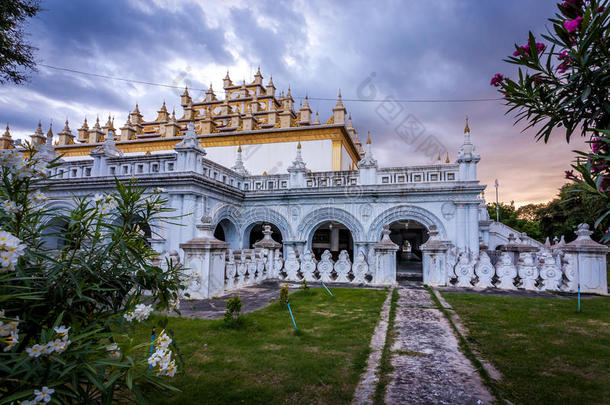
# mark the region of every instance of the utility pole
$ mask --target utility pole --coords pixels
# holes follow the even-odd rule
[[[499,185],[497,178],[495,181],[496,197],[496,221],[499,222],[499,195],[498,191]]]

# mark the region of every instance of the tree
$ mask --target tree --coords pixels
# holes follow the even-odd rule
[[[499,206],[499,216],[500,222],[520,232],[525,232],[531,237],[537,240],[543,240],[544,236],[540,228],[540,224],[536,218],[530,219],[521,217],[519,211],[515,206],[512,200],[510,204],[502,203]],[[496,207],[495,203],[490,203],[486,205],[491,218],[496,218]]]
[[[27,79],[27,70],[34,70],[36,65],[33,54],[36,49],[26,41],[23,29],[23,25],[27,18],[35,16],[40,10],[39,0],[0,0],[0,84],[11,83],[19,84]]]
[[[567,142],[576,131],[589,138],[590,151],[576,151],[580,157],[573,166],[577,174],[572,171],[566,173],[567,178],[577,183],[579,192],[604,198],[606,207],[594,223],[598,229],[610,211],[610,23],[610,0],[567,0],[557,5],[559,12],[548,20],[552,25],[542,37],[548,43],[538,42],[533,33],[529,31],[528,42],[522,46],[515,44],[515,52],[504,61],[519,66],[517,79],[513,80],[497,73],[490,82],[504,95],[508,109],[507,113],[516,112],[516,123],[523,121],[528,124],[526,129],[538,126],[536,138],[547,142],[553,130],[564,129]],[[604,240],[610,240],[610,234],[604,232]]]
[[[147,320],[153,309],[165,310],[175,308],[188,277],[174,261],[161,259],[148,243],[145,224],[168,222],[167,201],[158,190],[148,191],[137,186],[134,180],[126,183],[116,182],[116,192],[91,196],[75,197],[73,207],[65,210],[48,208],[48,199],[42,191],[53,179],[47,176],[51,168],[35,149],[17,150],[0,150],[0,404],[25,403],[99,404],[144,402],[158,391],[177,390],[165,381],[177,371],[176,360],[170,347],[172,340],[162,329],[167,319],[163,317]],[[135,325],[138,321],[158,329],[152,353],[150,340],[137,337]],[[61,243],[48,244],[48,238],[59,239]]]

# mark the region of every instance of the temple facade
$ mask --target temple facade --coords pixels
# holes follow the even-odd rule
[[[422,278],[426,284],[490,288],[529,288],[573,291],[576,274],[587,279],[586,291],[606,293],[605,246],[587,242],[587,230],[583,226],[581,244],[587,245],[589,262],[596,268],[585,273],[582,248],[571,244],[544,245],[489,218],[483,197],[485,186],[478,181],[477,165],[480,160],[466,122],[462,144],[452,162],[448,157],[426,166],[381,167],[374,157],[370,135],[363,146],[339,93],[336,105],[324,122],[312,112],[306,97],[297,109],[289,89],[278,94],[271,78],[265,86],[259,69],[250,84],[234,85],[227,72],[224,82],[224,98],[219,100],[211,86],[202,100],[193,100],[186,88],[181,97],[182,115],[179,119],[162,104],[154,121],[145,121],[137,105],[118,130],[110,116],[102,127],[98,119],[91,127],[87,121],[74,134],[67,123],[56,137],[50,129],[45,136],[40,124],[30,140],[50,159],[59,156],[61,164],[51,170],[48,185],[53,209],[69,208],[73,197],[112,191],[115,179],[136,178],[141,186],[162,189],[183,226],[146,224],[149,240],[155,251],[184,263],[195,276],[190,289],[193,297],[203,298],[267,278],[385,285],[395,283],[401,273]],[[0,148],[14,148],[8,127],[0,142]],[[292,156],[290,165],[275,164],[278,156]],[[530,276],[520,274],[524,262],[531,267]]]

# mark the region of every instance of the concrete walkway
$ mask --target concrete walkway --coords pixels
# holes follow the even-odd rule
[[[388,404],[491,404],[494,398],[483,384],[478,373],[472,364],[458,349],[458,342],[449,323],[441,311],[437,309],[429,293],[418,283],[402,283],[399,287],[399,297],[394,328],[396,335],[392,349],[392,364],[394,368],[384,401]]]

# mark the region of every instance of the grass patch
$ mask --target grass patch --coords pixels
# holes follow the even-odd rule
[[[299,331],[295,333],[288,310],[280,307],[276,301],[265,308],[243,316],[243,326],[233,329],[225,327],[222,320],[209,320],[178,318],[170,318],[167,328],[174,331],[185,365],[173,382],[183,392],[170,397],[159,398],[155,403],[161,404],[290,403],[350,403],[360,375],[366,366],[370,340],[377,322],[386,292],[382,290],[333,288],[334,298],[319,288],[311,288],[305,291],[296,291],[290,295],[290,303]],[[150,332],[142,328],[142,339]]]
[[[502,382],[493,382],[493,386],[501,391],[503,396],[514,403],[532,404],[549,403],[607,403],[610,394],[610,298],[594,298],[583,301],[583,312],[577,313],[576,299],[566,299],[494,296],[462,293],[443,293],[444,298],[451,304],[468,330],[468,343],[472,345],[499,370],[503,377]]]
[[[399,299],[398,289],[394,288],[392,292],[388,321],[388,325],[386,333],[386,338],[379,364],[377,371],[379,378],[373,398],[374,404],[383,404],[387,386],[390,381],[390,374],[394,369],[391,363],[391,350],[396,334],[394,328],[397,305],[398,297]]]

